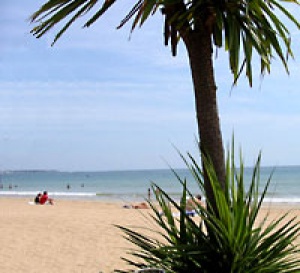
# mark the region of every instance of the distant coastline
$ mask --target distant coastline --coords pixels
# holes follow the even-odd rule
[[[32,169],[28,170],[4,171],[0,172],[0,196],[19,197],[26,197],[30,198],[40,191],[47,190],[49,193],[57,198],[66,199],[75,199],[98,200],[141,201],[147,197],[148,190],[151,186],[152,182],[156,183],[175,199],[180,199],[182,192],[182,187],[170,169],[146,170],[93,171],[73,171],[43,170]],[[300,189],[299,185],[300,177],[300,166],[282,166],[278,167],[261,167],[261,186],[262,188],[274,169],[270,187],[266,199],[275,202],[281,202],[300,203]],[[175,169],[179,176],[187,179],[189,189],[193,192],[199,192],[199,189],[188,169]],[[245,182],[250,181],[252,173],[252,168],[248,167],[245,170]]]

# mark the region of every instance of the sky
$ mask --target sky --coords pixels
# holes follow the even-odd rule
[[[130,34],[130,24],[119,30],[115,29],[131,6],[118,4],[90,28],[82,28],[84,20],[77,21],[55,45],[51,46],[56,29],[40,39],[34,37],[29,33],[33,25],[29,20],[30,15],[42,5],[45,0],[1,0],[0,34],[0,170],[41,169],[51,169],[69,171],[93,171],[150,169],[179,168],[184,166],[175,148],[183,153],[190,152],[197,157],[197,130],[193,90],[188,60],[184,46],[180,43],[177,58],[171,56],[170,48],[163,46],[163,19],[160,12],[153,16],[143,26]],[[289,61],[290,76],[286,74],[280,62],[275,59],[272,64],[271,73],[262,79],[259,74],[259,65],[254,61],[254,84],[250,89],[244,74],[236,87],[232,88],[232,76],[229,71],[226,53],[219,49],[214,55],[215,74],[218,90],[218,103],[224,146],[229,145],[234,134],[236,148],[241,148],[246,165],[252,166],[259,152],[262,151],[262,164],[267,166],[300,165],[300,92],[299,88],[300,64],[300,32],[291,27],[293,47],[295,58]],[[299,10],[295,16],[300,20]]]

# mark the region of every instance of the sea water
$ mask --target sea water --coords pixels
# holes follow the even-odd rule
[[[171,170],[153,170],[88,172],[38,171],[33,170],[21,171],[4,171],[0,172],[0,197],[24,197],[33,198],[38,192],[47,191],[52,198],[59,199],[77,199],[107,201],[119,201],[128,202],[145,200],[148,196],[148,190],[153,182],[158,185],[176,200],[179,200],[182,193],[182,186],[174,174]],[[286,166],[284,167],[278,167],[274,170],[268,167],[262,167],[260,178],[262,190],[271,173],[274,171],[268,193],[265,200],[280,203],[300,203],[300,189],[299,185],[300,177],[300,166]],[[189,190],[194,194],[200,193],[200,190],[189,171],[185,169],[177,169],[176,172],[182,180],[186,179]],[[249,185],[252,174],[252,168],[245,168],[245,176],[246,186]]]

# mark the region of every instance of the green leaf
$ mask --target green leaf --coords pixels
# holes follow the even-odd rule
[[[248,188],[245,187],[244,166],[240,152],[240,166],[236,169],[234,151],[233,147],[231,153],[227,153],[226,168],[226,185],[224,190],[220,185],[213,165],[209,157],[202,154],[203,164],[214,193],[216,207],[216,211],[211,209],[210,202],[206,195],[207,207],[198,206],[196,211],[198,216],[195,220],[185,214],[187,196],[191,194],[187,187],[187,181],[171,169],[183,189],[180,204],[174,200],[161,188],[157,184],[153,184],[156,200],[155,204],[149,203],[154,213],[152,218],[158,226],[151,229],[155,235],[150,238],[131,229],[120,227],[126,234],[126,238],[139,248],[130,252],[134,258],[127,260],[129,264],[139,268],[152,266],[162,268],[169,272],[197,272],[276,273],[295,273],[300,271],[300,258],[295,255],[299,250],[295,242],[300,230],[299,223],[296,218],[287,219],[287,214],[268,224],[267,215],[261,222],[257,222],[258,215],[271,180],[272,173],[267,180],[262,193],[259,194],[261,154],[257,159]],[[196,184],[202,191],[204,171],[198,165],[194,157],[189,152],[186,160],[180,152],[179,154],[195,179]],[[177,210],[180,215],[177,219],[173,213],[173,209]],[[144,260],[138,264],[133,259],[137,257]],[[199,224],[196,223],[199,218]]]

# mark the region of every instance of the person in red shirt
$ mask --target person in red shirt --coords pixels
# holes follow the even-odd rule
[[[52,206],[53,204],[53,199],[49,198],[48,195],[47,191],[44,191],[42,196],[40,197],[39,202],[42,206],[43,205],[47,203],[51,204]]]

